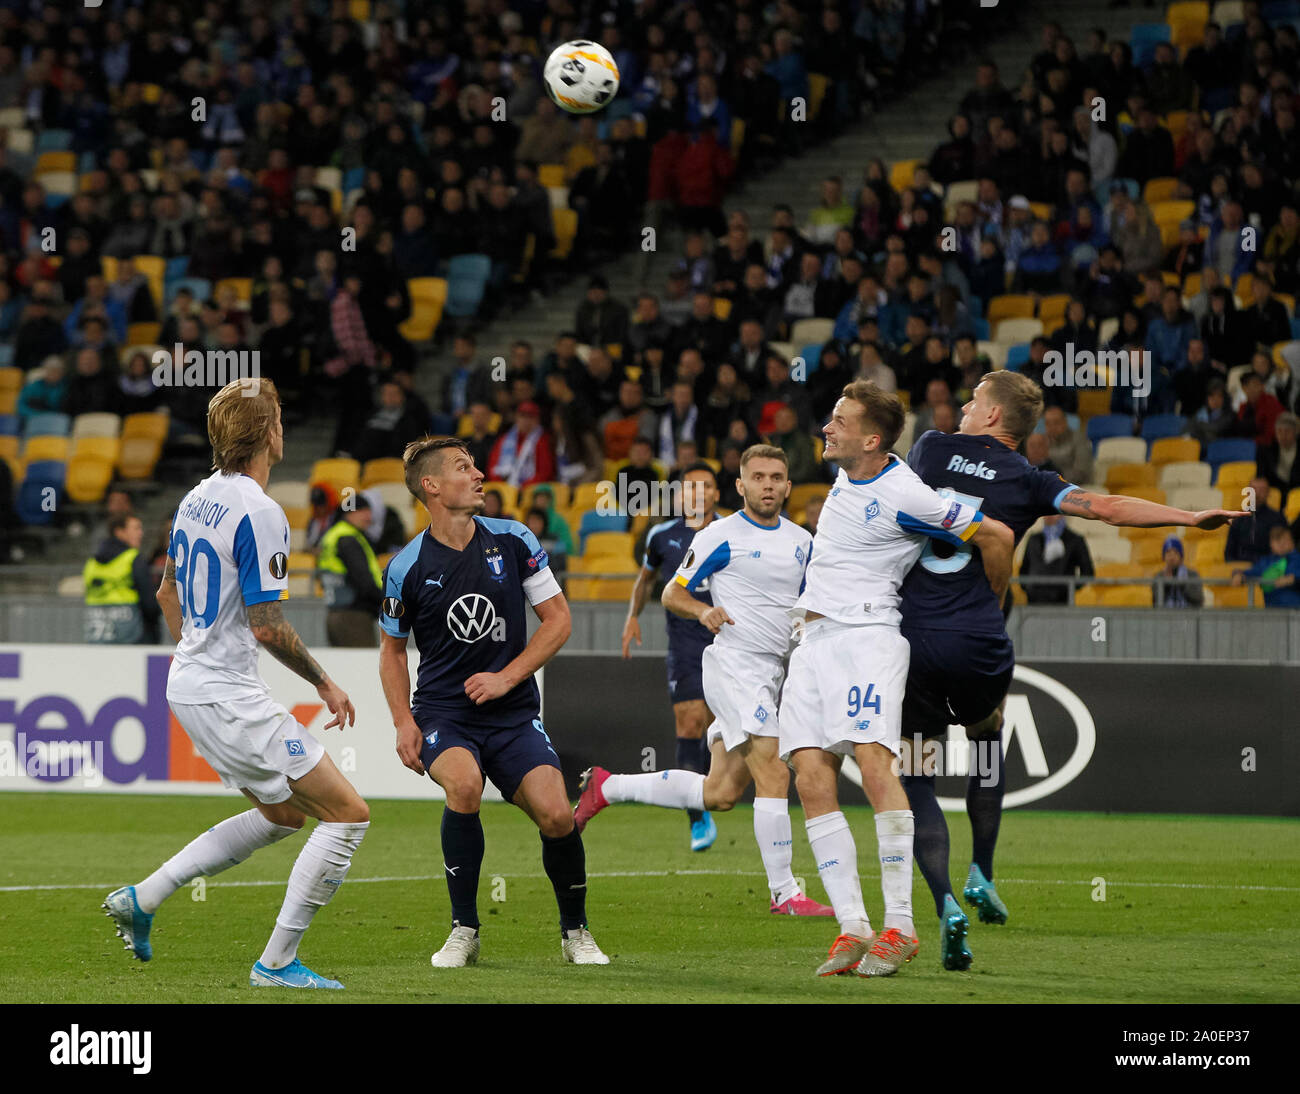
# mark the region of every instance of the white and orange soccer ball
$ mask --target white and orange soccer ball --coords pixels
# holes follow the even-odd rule
[[[556,48],[546,61],[543,77],[548,96],[562,109],[573,114],[589,114],[600,110],[613,99],[619,88],[620,74],[613,56],[601,45],[584,39],[568,42]]]

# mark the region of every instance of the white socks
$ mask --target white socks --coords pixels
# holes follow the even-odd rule
[[[317,911],[331,900],[347,875],[353,855],[369,827],[369,822],[357,823],[320,821],[316,826],[296,860],[289,879],[285,898],[272,935],[260,960],[267,969],[283,968],[294,961],[302,935]]]
[[[258,849],[295,834],[299,829],[277,825],[269,821],[255,808],[221,822],[193,840],[146,879],[135,886],[137,901],[144,912],[153,914],[167,897],[196,877],[214,875],[243,861]]]
[[[792,833],[787,798],[765,798],[755,797],[753,812],[754,832],[774,902],[780,904],[799,894],[792,872]]]
[[[872,933],[861,890],[858,874],[855,844],[848,824],[842,812],[836,812],[806,821],[806,830],[823,885],[831,901],[842,933],[865,938]]]
[[[678,769],[659,772],[628,775],[610,775],[602,785],[601,792],[609,803],[635,802],[669,808],[704,810],[704,774]]]
[[[912,901],[914,817],[910,810],[881,811],[875,815],[881,873],[881,882],[885,908],[884,925],[886,929],[896,927],[909,939],[915,935],[912,913]]]

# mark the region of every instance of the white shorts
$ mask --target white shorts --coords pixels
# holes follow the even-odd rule
[[[897,627],[879,624],[846,624],[825,618],[804,625],[802,638],[792,655],[780,710],[780,752],[785,760],[797,749],[814,748],[849,756],[857,744],[880,743],[898,755],[901,733],[901,715],[910,659],[910,647]]]
[[[781,658],[744,651],[721,649],[715,642],[704,649],[702,660],[702,678],[705,700],[714,718],[705,736],[710,749],[715,741],[722,741],[727,751],[733,751],[751,736],[778,737],[778,697],[784,676],[784,665]]]
[[[273,804],[287,800],[293,794],[287,780],[302,778],[314,768],[324,754],[323,746],[281,705],[268,696],[252,696],[209,704],[168,703],[202,758],[210,764],[227,787],[249,790],[262,804]]]

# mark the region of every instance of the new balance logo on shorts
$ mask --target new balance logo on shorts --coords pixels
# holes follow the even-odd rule
[[[863,719],[854,723],[854,729],[860,731],[865,731],[869,729],[871,721],[870,719]]]
[[[285,743],[289,756],[305,755],[305,747],[301,739],[287,739]]]

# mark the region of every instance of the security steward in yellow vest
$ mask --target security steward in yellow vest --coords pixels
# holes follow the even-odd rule
[[[143,535],[143,524],[139,518],[130,514],[118,514],[109,521],[109,534],[83,568],[86,607],[83,639],[89,643],[127,644],[150,643],[157,640],[156,629],[160,613],[147,561],[140,551]]]
[[[348,508],[341,509],[335,522],[321,538],[315,569],[327,602],[326,627],[330,645],[340,647],[378,647],[376,624],[382,596],[382,571],[365,532],[371,520],[371,503],[359,494],[348,498]]]

